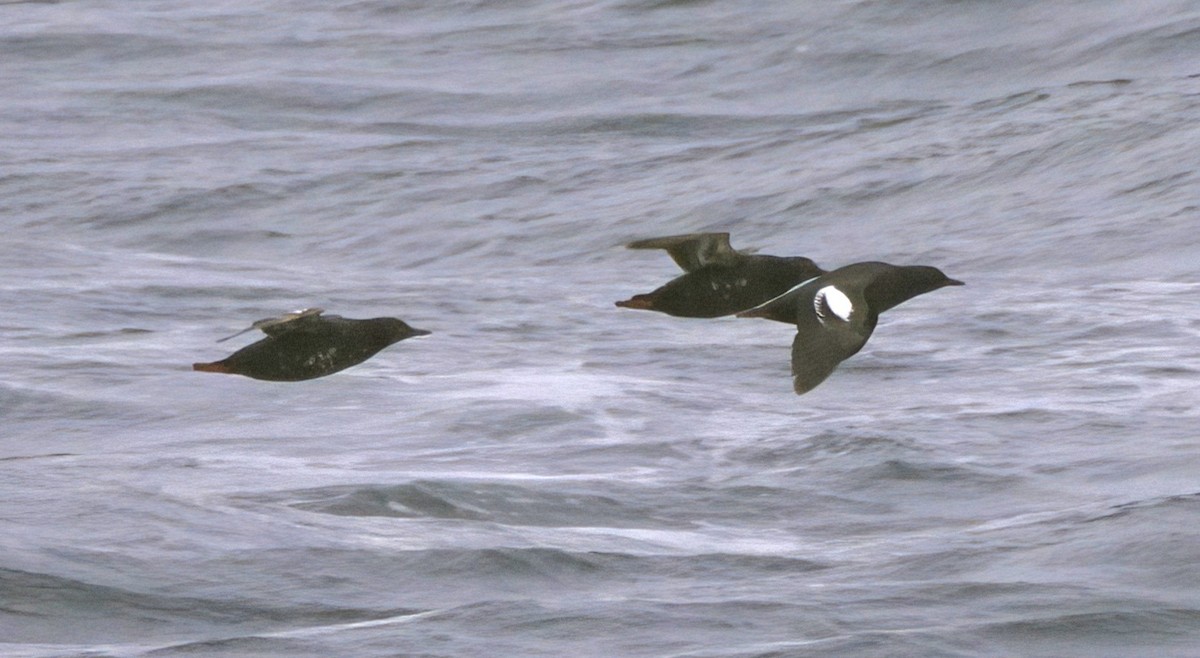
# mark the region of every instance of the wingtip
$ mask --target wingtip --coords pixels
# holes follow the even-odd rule
[[[803,395],[813,390],[819,386],[829,378],[836,366],[825,372],[793,372],[793,390],[796,395]]]
[[[194,371],[229,374],[230,370],[220,362],[213,362],[211,363],[194,363],[192,367]]]
[[[640,239],[626,242],[622,245],[627,249],[655,249],[664,248],[661,242],[664,238],[648,238],[646,239]]]
[[[811,385],[794,380],[793,383],[793,389],[796,396],[804,395],[812,390],[817,386]]]
[[[725,231],[717,232],[703,232],[676,234],[640,239],[624,243],[625,247],[631,249],[666,249],[686,243],[714,240],[728,244],[730,237],[730,233]]]
[[[217,343],[222,343],[227,341],[231,339],[242,335],[253,330],[256,327],[251,327],[233,334],[226,336],[215,341]]]

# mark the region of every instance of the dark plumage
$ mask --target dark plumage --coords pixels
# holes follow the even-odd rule
[[[649,239],[629,243],[627,247],[633,249],[665,249],[685,273],[650,293],[636,295],[628,300],[615,302],[618,307],[658,311],[674,316],[708,318],[724,316],[748,309],[774,298],[801,282],[825,272],[808,258],[759,255],[736,251],[730,246],[729,233],[698,233]]]
[[[397,318],[349,319],[334,315],[322,316],[322,309],[313,308],[255,322],[252,327],[236,335],[260,328],[268,337],[241,349],[221,361],[193,364],[193,369],[199,371],[242,375],[256,379],[274,381],[298,381],[322,377],[361,363],[390,345],[413,336],[428,335],[429,331],[413,328]]]
[[[880,313],[914,297],[947,286],[964,284],[949,278],[937,268],[925,266],[897,266],[879,262],[863,262],[840,268],[809,281],[762,305],[738,314],[738,317],[758,317],[794,323],[797,330],[792,349],[792,369],[795,393],[807,393],[825,380],[841,362],[857,353],[866,343],[876,326]]]

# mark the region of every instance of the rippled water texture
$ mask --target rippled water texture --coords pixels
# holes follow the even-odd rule
[[[1200,645],[1200,448],[1197,443],[1200,94],[1200,10],[1193,2],[716,2],[667,0],[530,2],[60,2],[0,3],[0,521],[0,655],[23,656],[1193,656]],[[885,314],[869,345],[808,396],[791,393],[788,326],[757,320],[688,320],[612,306],[677,276],[666,254],[622,249],[630,239],[723,229],[738,247],[812,258],[827,269],[862,260],[935,265],[968,284],[919,297]],[[308,305],[351,317],[398,316],[434,334],[392,346],[361,366],[312,382],[278,384],[190,371],[253,340],[214,342],[260,318]]]

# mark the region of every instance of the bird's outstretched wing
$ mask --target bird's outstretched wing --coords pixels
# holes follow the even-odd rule
[[[218,343],[223,342],[259,328],[269,336],[273,336],[302,327],[311,318],[315,319],[323,313],[323,309],[314,307],[302,309],[271,318],[267,318],[256,321],[250,327],[229,336],[219,339]]]
[[[812,311],[798,313],[796,325],[797,332],[792,345],[791,366],[794,390],[798,394],[806,393],[822,383],[842,362],[857,353],[868,341],[877,323],[878,316],[868,311],[860,296],[842,297],[846,299],[855,298],[856,305],[843,307],[837,303],[831,304],[828,296],[821,291],[811,292],[797,302],[812,304]],[[851,312],[859,302],[862,306]]]
[[[745,254],[733,249],[730,244],[730,236],[728,232],[718,233],[698,233],[651,238],[628,243],[626,248],[635,249],[665,249],[671,257],[684,271],[691,272],[710,263],[728,263]]]

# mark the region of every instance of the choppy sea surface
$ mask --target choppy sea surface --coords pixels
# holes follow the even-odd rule
[[[1191,1],[1106,2],[567,0],[556,1],[214,0],[201,3],[65,0],[0,3],[0,656],[24,657],[324,656],[1197,656],[1200,646],[1200,6]],[[869,345],[808,396],[791,393],[789,327],[759,320],[687,320],[612,306],[678,274],[665,254],[623,249],[634,238],[719,229],[764,253],[808,256],[828,268],[863,260],[936,265],[968,286],[937,291],[887,312]],[[397,316],[434,334],[392,346],[365,364],[324,379],[283,385],[189,370],[254,339],[214,342],[260,318],[308,305],[351,317]]]

